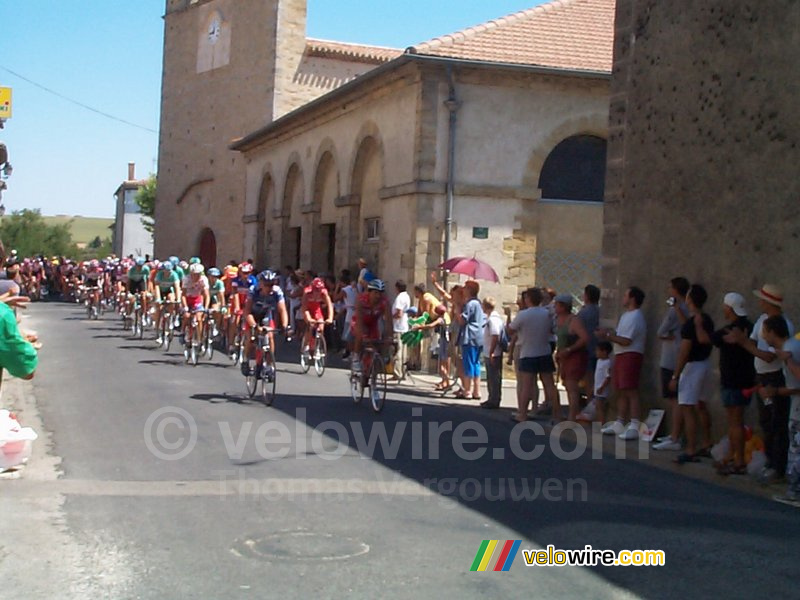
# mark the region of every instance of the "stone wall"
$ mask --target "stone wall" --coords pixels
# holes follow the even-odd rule
[[[718,325],[722,319],[721,302],[726,291],[744,293],[752,316],[756,318],[757,302],[750,291],[768,280],[784,288],[787,312],[796,322],[800,321],[800,281],[794,275],[800,232],[799,200],[800,122],[796,114],[800,85],[797,62],[800,51],[800,3],[790,0],[752,2],[745,0],[710,0],[692,3],[649,0],[617,0],[615,56],[611,95],[604,245],[604,315],[615,322],[623,289],[632,284],[642,287],[648,295],[644,308],[650,328],[645,399],[657,398],[656,377],[658,346],[654,333],[663,311],[667,281],[678,274],[705,285],[710,295],[708,310]]]
[[[165,18],[165,25],[158,183],[156,210],[155,252],[159,257],[174,254],[188,256],[198,252],[200,231],[206,226],[215,232],[219,262],[242,257],[242,229],[241,216],[244,204],[244,163],[240,155],[228,149],[229,141],[271,121],[273,113],[273,83],[275,75],[275,40],[276,22],[277,0],[216,0],[194,3],[169,1]],[[219,15],[230,36],[229,62],[207,71],[198,61],[198,55],[211,45],[207,35],[208,22],[214,12]]]
[[[427,281],[429,271],[440,263],[443,251],[447,177],[449,113],[444,103],[450,91],[445,66],[412,61],[324,103],[268,134],[261,144],[247,151],[247,193],[244,246],[252,249],[259,238],[273,240],[266,252],[269,265],[283,265],[296,246],[291,228],[302,227],[300,265],[319,269],[318,241],[326,236],[325,224],[336,224],[335,270],[351,265],[363,254],[386,280]],[[602,236],[602,203],[540,201],[538,181],[543,162],[558,143],[569,136],[581,134],[607,135],[607,78],[558,77],[493,69],[455,68],[453,82],[460,105],[456,134],[454,224],[450,255],[478,255],[495,266],[503,284],[487,284],[484,291],[510,304],[520,290],[536,283],[537,247],[599,256]],[[273,182],[269,198],[284,199],[288,169],[296,163],[302,173],[305,195],[299,206],[276,202],[262,210],[264,181]],[[380,217],[381,229],[378,241],[364,240],[365,218]],[[473,237],[474,227],[488,227],[488,238]],[[269,229],[269,235],[259,235],[261,228]]]

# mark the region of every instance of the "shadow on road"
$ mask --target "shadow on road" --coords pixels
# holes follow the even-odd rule
[[[661,597],[666,589],[677,596],[736,595],[738,577],[748,556],[758,555],[763,564],[778,564],[782,552],[789,552],[787,540],[800,534],[796,513],[741,493],[696,481],[637,462],[607,457],[592,459],[590,449],[572,460],[562,458],[576,450],[574,435],[563,434],[556,440],[563,457],[559,459],[547,437],[537,436],[530,430],[521,432],[518,443],[525,452],[540,444],[547,446],[540,457],[529,461],[514,455],[510,436],[514,425],[490,418],[480,408],[393,400],[391,390],[383,412],[375,415],[365,401],[356,406],[350,397],[311,397],[279,393],[272,408],[300,420],[313,430],[321,426],[326,436],[340,437],[330,423],[340,423],[345,433],[339,441],[364,455],[365,443],[374,432],[386,432],[387,444],[376,443],[368,458],[441,495],[508,527],[541,546],[572,549],[657,549],[666,551],[668,568],[592,568],[598,575],[642,597]],[[455,444],[453,430],[468,421],[486,433],[486,442]],[[749,573],[775,594],[786,583],[779,577]],[[724,560],[715,558],[722,549],[712,542],[722,537],[742,551],[738,559],[726,551]],[[476,549],[483,537],[492,537],[491,529],[476,533]],[[464,454],[463,449],[471,453],[485,447],[483,456]],[[693,573],[694,577],[676,577],[680,573]],[[710,572],[708,577],[699,576],[706,567]],[[401,440],[392,450],[391,440]],[[463,435],[474,436],[472,428]]]

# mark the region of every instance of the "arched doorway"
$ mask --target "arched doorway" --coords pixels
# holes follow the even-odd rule
[[[381,146],[376,138],[372,136],[368,136],[361,141],[357,152],[352,175],[352,193],[359,198],[358,211],[355,216],[357,228],[354,233],[354,240],[357,251],[351,258],[351,262],[360,257],[366,258],[373,273],[377,273],[380,269],[380,260],[381,235],[384,225],[381,221],[383,208],[380,199],[379,192],[383,184],[383,170]]]
[[[206,228],[201,231],[198,255],[203,263],[207,268],[216,265],[216,259],[217,253],[215,236],[213,232],[210,228]]]
[[[336,274],[336,250],[337,240],[336,223],[338,215],[335,201],[339,194],[339,178],[336,164],[333,155],[330,151],[325,151],[319,161],[314,181],[313,201],[319,211],[318,224],[312,230],[312,262],[311,267],[318,272]]]
[[[271,236],[267,234],[272,221],[271,211],[273,203],[273,182],[270,174],[265,174],[260,190],[258,206],[255,258],[256,264],[261,268],[265,268],[274,257],[269,255],[268,250],[268,242]]]

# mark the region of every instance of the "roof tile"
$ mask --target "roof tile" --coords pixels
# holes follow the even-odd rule
[[[379,64],[387,62],[401,55],[404,51],[391,48],[348,43],[315,39],[307,39],[306,46],[306,51],[309,56],[325,57],[374,64]]]
[[[615,0],[555,0],[545,4],[496,19],[413,46],[408,51],[418,54],[473,60],[532,65],[566,69],[611,72],[613,56]]]

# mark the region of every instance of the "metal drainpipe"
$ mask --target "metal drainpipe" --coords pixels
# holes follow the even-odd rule
[[[455,138],[457,119],[457,112],[461,105],[456,97],[452,65],[447,65],[447,74],[449,89],[448,99],[444,103],[449,112],[448,151],[448,168],[446,190],[446,206],[444,252],[444,260],[448,260],[450,256],[451,235],[453,220],[454,186],[455,151]]]

